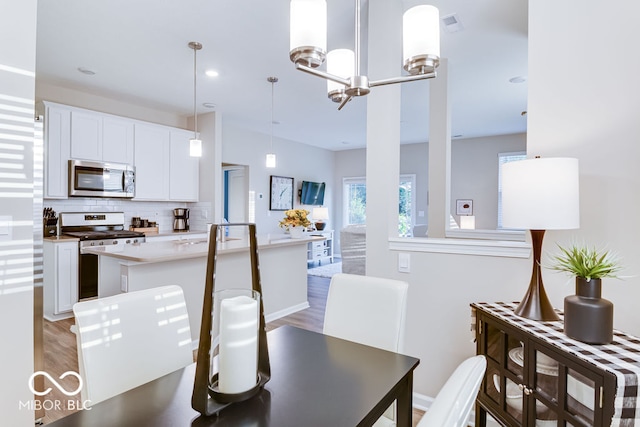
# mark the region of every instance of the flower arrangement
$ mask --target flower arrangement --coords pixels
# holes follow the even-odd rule
[[[621,268],[620,264],[618,259],[608,251],[602,251],[595,248],[590,248],[584,245],[578,245],[574,244],[567,248],[558,245],[561,253],[552,257],[554,263],[550,268],[554,270],[565,272],[575,276],[583,278],[589,281],[592,279],[598,279],[606,277],[617,277],[617,273]]]
[[[310,212],[304,209],[292,209],[285,211],[285,216],[279,223],[280,228],[298,227],[308,227],[311,223],[307,216]]]

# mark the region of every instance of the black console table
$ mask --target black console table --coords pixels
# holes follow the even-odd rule
[[[563,426],[640,426],[640,420],[638,380],[640,376],[640,339],[618,331],[614,331],[614,341],[607,345],[590,345],[568,338],[563,332],[563,320],[551,322],[543,322],[523,318],[514,314],[516,303],[471,303],[477,347],[477,353],[487,356],[487,371],[477,399],[476,412],[476,426],[485,427],[487,412],[504,426],[535,426],[540,427]]]

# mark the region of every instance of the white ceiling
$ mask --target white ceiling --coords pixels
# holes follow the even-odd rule
[[[271,86],[266,77],[277,76],[280,80],[275,86],[274,136],[334,150],[357,148],[365,145],[366,98],[355,98],[341,112],[326,97],[326,81],[295,70],[289,59],[289,0],[38,0],[37,69],[38,80],[190,116],[193,110],[193,51],[186,45],[191,41],[201,42],[204,48],[198,52],[198,113],[210,112],[201,103],[214,103],[223,116],[223,123],[233,123],[266,134],[271,131]],[[405,9],[418,4],[433,4],[439,8],[441,17],[455,12],[464,26],[464,31],[449,33],[441,28],[441,56],[449,59],[452,106],[452,134],[463,138],[526,132],[526,118],[520,114],[527,106],[527,84],[509,84],[509,78],[527,75],[527,0],[402,0]],[[428,80],[402,84],[402,143],[425,142],[428,137]],[[328,49],[353,47],[354,2],[347,0],[327,0],[329,17]],[[206,69],[216,69],[221,74],[216,79],[201,74]],[[93,77],[80,73],[77,67],[85,67],[97,72]],[[396,76],[377,76],[373,70],[368,74],[377,78]],[[403,73],[399,60],[397,76]]]

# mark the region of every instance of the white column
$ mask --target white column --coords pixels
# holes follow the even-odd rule
[[[399,173],[400,117],[401,88],[399,84],[373,88],[367,99],[367,148],[366,152],[367,220],[367,239],[366,243],[367,275],[387,276],[393,267],[393,259],[388,252],[388,236],[397,236],[399,195],[398,191]],[[401,75],[402,67],[401,61],[402,53],[402,2],[383,0],[370,0],[369,5],[368,64],[368,77],[373,80]]]
[[[441,58],[436,78],[430,80],[429,126],[429,151],[428,174],[429,189],[428,212],[429,229],[428,233],[429,237],[445,237],[445,231],[449,222],[450,208],[450,184],[451,154],[451,107],[448,94],[448,62],[447,58]]]

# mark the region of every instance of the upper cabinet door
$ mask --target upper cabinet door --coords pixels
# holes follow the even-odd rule
[[[44,197],[66,199],[68,195],[68,162],[70,154],[70,110],[54,105],[45,104],[44,150]]]
[[[102,160],[106,162],[120,163],[133,165],[134,161],[134,126],[131,120],[117,118],[113,117],[105,116],[102,125]]]
[[[102,159],[102,115],[86,111],[77,111],[71,110],[71,158],[75,159],[101,161]]]
[[[136,124],[134,128],[135,138],[134,159],[135,157],[135,196],[134,200],[151,200],[160,201],[169,199],[169,154],[170,132],[167,128],[159,126]]]
[[[170,159],[170,182],[169,199],[175,201],[198,201],[199,195],[199,158],[190,156],[189,151],[190,140],[193,136],[193,132],[182,130],[171,130]]]

